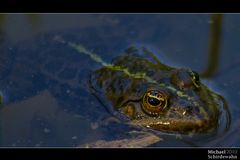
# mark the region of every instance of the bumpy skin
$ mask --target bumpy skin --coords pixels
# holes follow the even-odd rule
[[[134,76],[130,76],[121,71],[117,71],[109,68],[110,67],[103,67],[92,74],[91,81],[93,92],[101,97],[102,102],[110,101],[111,102],[104,105],[113,113],[119,112],[118,116],[130,119],[130,123],[144,126],[166,132],[183,133],[203,133],[212,131],[218,127],[218,121],[223,103],[219,96],[210,90],[205,85],[201,83],[196,73],[188,69],[178,69],[170,67],[161,63],[146,49],[142,47],[130,47],[125,53],[118,57],[113,61],[113,65],[123,68],[127,68],[132,75],[140,73],[145,73],[145,78],[134,78]],[[167,105],[159,114],[155,115],[148,114],[144,109],[144,96],[147,92],[152,90],[163,93],[163,95],[167,97]],[[152,83],[153,80],[158,83]]]

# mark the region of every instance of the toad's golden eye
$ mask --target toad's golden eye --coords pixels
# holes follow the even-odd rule
[[[152,116],[158,116],[162,113],[163,113],[166,108],[168,105],[168,100],[167,95],[162,92],[161,92],[157,90],[153,90],[146,92],[143,97],[143,105],[142,107],[144,111],[148,114]]]

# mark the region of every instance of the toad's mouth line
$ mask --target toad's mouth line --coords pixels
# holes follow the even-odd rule
[[[217,121],[212,121],[209,119],[180,119],[168,118],[164,119],[150,118],[146,118],[144,119],[136,119],[131,121],[130,124],[138,125],[143,126],[150,128],[152,128],[160,131],[169,132],[190,133],[189,132],[197,133],[200,133],[205,132],[209,130],[214,129],[214,126],[216,126]]]

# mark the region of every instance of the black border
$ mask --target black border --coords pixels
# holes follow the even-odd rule
[[[6,0],[1,3],[0,8],[0,12],[4,13],[8,13],[12,12],[17,13],[127,13],[147,13],[184,13],[217,13],[222,12],[229,13],[235,13],[240,11],[240,5],[237,0],[233,1],[213,0],[84,0],[80,1],[76,0],[40,0],[36,1],[18,0]]]
[[[90,149],[77,148],[73,149],[69,148],[39,148],[33,149],[35,148],[31,148],[5,149],[0,149],[1,159],[39,159],[67,159],[71,160],[76,159],[80,160],[85,159],[100,159],[109,160],[107,159],[116,160],[125,160],[132,159],[136,160],[140,159],[163,160],[167,160],[167,159],[171,160],[175,159],[180,160],[195,160],[199,159],[204,160],[210,159],[208,157],[208,151],[210,150],[217,151],[230,150],[230,148],[153,148],[148,149],[134,148],[129,148],[125,149],[115,148],[110,149],[108,148],[98,148]],[[239,160],[239,149],[240,148],[231,148],[231,150],[237,150],[238,154],[232,154],[237,156]]]

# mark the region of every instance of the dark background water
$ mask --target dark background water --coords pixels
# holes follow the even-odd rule
[[[208,62],[210,26],[213,22],[209,14],[33,14],[0,14],[1,46],[0,60],[2,64],[0,82],[0,88],[6,102],[1,108],[0,117],[1,126],[0,135],[1,139],[0,146],[75,146],[96,141],[100,139],[112,140],[128,136],[125,130],[132,130],[126,125],[119,125],[113,122],[105,127],[101,127],[99,122],[109,116],[95,97],[84,91],[84,77],[92,70],[100,66],[84,55],[77,57],[71,49],[61,48],[50,40],[55,35],[61,35],[67,40],[77,43],[82,43],[103,58],[106,62],[110,62],[128,46],[134,43],[144,44],[155,49],[157,55],[162,62],[171,66],[182,67],[188,67],[199,72],[204,71]],[[239,39],[240,35],[240,16],[236,14],[227,14],[223,16],[222,36],[220,48],[220,55],[217,76],[210,77],[204,81],[211,88],[225,97],[228,103],[232,118],[232,123],[229,131],[223,137],[201,144],[201,146],[240,146],[240,117],[239,99],[240,95],[239,75],[240,69]],[[53,86],[49,90],[45,88],[45,77],[39,73],[34,71],[34,64],[45,62],[49,62],[45,70],[54,72],[63,65],[73,65],[72,67],[82,67],[78,82],[64,83],[74,75],[74,70],[63,70],[61,76],[49,82],[48,86]],[[19,73],[17,80],[27,82],[33,74],[36,78],[31,89],[27,88],[28,83],[22,83],[12,91],[5,89],[9,82],[3,78]],[[171,136],[167,141],[154,146],[192,146],[177,140]],[[60,90],[77,94],[79,89],[79,97],[69,98],[61,91],[55,86],[61,86]],[[18,65],[22,68],[14,72],[10,70]],[[80,64],[74,66],[72,62]],[[54,54],[48,55],[55,50]],[[82,85],[75,87],[80,83]]]

